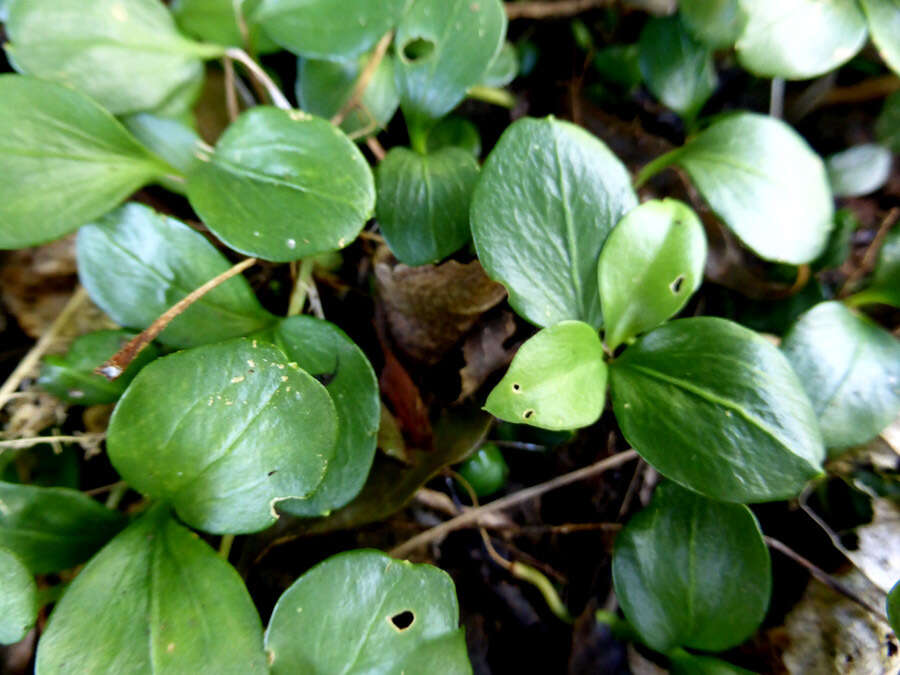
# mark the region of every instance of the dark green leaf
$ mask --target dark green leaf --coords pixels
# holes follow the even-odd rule
[[[225,52],[222,47],[193,42],[180,35],[169,12],[159,0],[93,0],[87,4],[81,0],[19,0],[12,5],[6,26],[11,42],[6,49],[11,61],[20,72],[71,86],[84,92],[114,114],[152,110],[158,107],[177,89],[203,77],[203,59],[217,58]]]
[[[111,462],[129,484],[147,496],[171,502],[184,523],[212,533],[246,533],[263,529],[276,521],[275,504],[288,498],[306,498],[320,485],[335,448],[338,415],[326,389],[274,346],[254,340],[239,339],[184,351],[154,361],[136,377],[117,406],[109,425],[107,445]]]
[[[879,303],[885,304],[900,308],[900,227],[894,227],[885,239],[879,252],[879,256],[876,267],[868,288],[850,298],[849,301],[856,305]]]
[[[864,316],[855,313],[839,302],[826,302],[818,305],[803,315],[787,335],[782,345],[783,351],[799,376],[818,416],[826,447],[843,448],[867,442],[877,436],[900,412],[900,344],[892,335]]]
[[[187,174],[199,161],[196,154],[197,148],[202,142],[197,133],[187,125],[178,120],[149,113],[141,113],[125,117],[122,121],[125,126],[140,142],[183,174]],[[169,178],[164,179],[160,182],[168,189],[181,194],[185,194],[186,186],[184,181],[180,176],[177,180]]]
[[[570,319],[581,320],[598,328],[602,323],[596,268],[601,248],[614,225],[638,203],[625,168],[601,141],[577,126],[552,118],[540,119],[523,118],[508,128],[487,160],[473,198],[471,214],[472,231],[479,257],[490,277],[506,285],[512,307],[527,320],[542,327]]]
[[[640,37],[640,68],[648,87],[657,98],[688,121],[693,120],[714,91],[717,83],[717,78],[710,48],[695,39],[685,30],[678,16],[652,19],[644,27]]]
[[[741,5],[741,0],[681,0],[679,4],[680,15],[685,25],[697,38],[715,48],[724,48],[732,46],[742,33],[746,25],[747,19],[746,13]]]
[[[825,455],[816,415],[802,386],[786,358],[772,344],[754,332],[726,320],[708,317],[673,320],[641,338],[611,365],[610,372],[614,410],[625,437],[640,454],[663,475],[702,494],[727,501],[752,502],[786,499],[799,493],[807,481],[821,474],[821,463]]]
[[[297,111],[286,111],[268,107],[256,107],[244,113],[225,131],[212,155],[202,155],[203,163],[188,176],[188,195],[192,205],[209,228],[231,248],[246,254],[277,262],[286,262],[345,247],[354,239],[373,213],[375,198],[374,182],[370,168],[360,151],[342,132],[325,120]]]
[[[514,80],[518,74],[519,68],[519,60],[518,53],[514,45],[509,42],[505,42],[490,64],[482,79],[481,84],[488,87],[504,87]]]
[[[357,56],[370,49],[385,34],[395,26],[406,5],[408,0],[343,0],[337,3],[332,0],[262,0],[252,18],[260,23],[268,36],[283,47],[296,54],[312,58],[345,58]]]
[[[613,559],[613,577],[616,593],[626,617],[649,646],[662,652],[681,646],[716,652],[737,645],[752,634],[762,621],[769,603],[772,583],[769,554],[756,519],[746,506],[716,502],[667,482],[658,488],[650,505],[631,519],[617,538]]]
[[[17,75],[0,75],[0,175],[16,178],[0,181],[0,249],[23,248],[56,239],[112,209],[143,184],[165,176],[171,169],[147,151],[108,113],[84,95],[64,86]]]
[[[886,608],[891,627],[894,631],[896,635],[900,635],[900,581],[892,587],[887,599]]]
[[[861,4],[867,18],[872,40],[878,49],[885,62],[895,73],[900,74],[900,0],[861,0]]]
[[[595,54],[593,64],[605,82],[615,84],[627,90],[631,90],[643,81],[640,65],[640,50],[638,44],[614,45],[601,48]]]
[[[265,641],[272,673],[344,673],[348,675],[385,675],[396,673],[471,673],[465,650],[435,647],[435,642],[453,638],[458,632],[458,605],[453,581],[446,573],[435,567],[395,560],[376,550],[357,550],[333,556],[305,573],[279,598],[266,632]],[[453,660],[440,662],[437,670],[420,667],[436,663],[436,654],[421,655],[419,650],[434,650]]]
[[[851,252],[853,234],[860,227],[860,223],[854,212],[848,208],[842,208],[835,212],[833,229],[829,237],[828,243],[824,251],[810,266],[815,271],[840,267],[848,258]]]
[[[77,243],[77,254],[80,279],[93,301],[121,325],[143,330],[168,309],[198,287],[229,269],[231,265],[204,237],[179,221],[157,213],[143,205],[129,204],[79,231]],[[219,341],[260,331],[275,320],[262,308],[244,277],[234,277],[206,294],[171,322],[158,338],[160,342],[173,346],[186,347]]]
[[[599,417],[605,404],[607,373],[602,344],[595,328],[580,321],[565,321],[540,331],[519,348],[506,374],[489,395],[485,407],[487,411],[503,420],[531,425],[552,430],[575,429],[593,424]]]
[[[499,447],[494,443],[485,443],[481,448],[458,467],[458,472],[479,497],[490,496],[505,486],[509,472],[509,468]]]
[[[751,250],[766,260],[796,264],[808,263],[822,252],[832,226],[833,202],[823,162],[794,130],[780,120],[754,113],[739,113],[720,119],[682,147],[652,162],[641,172],[641,181],[670,164],[677,164],[687,171],[693,182],[715,212]]]
[[[470,152],[476,159],[480,157],[482,149],[482,144],[478,127],[466,118],[450,115],[440,120],[430,131],[427,138],[427,153],[433,153],[445,147],[458,147]]]
[[[702,225],[690,207],[676,200],[668,199],[661,201],[648,201],[629,212],[612,231],[601,253],[598,265],[599,287],[606,328],[605,340],[609,350],[613,351],[625,340],[652,329],[679,312],[702,283],[707,251],[707,243]]]
[[[38,383],[40,387],[69,403],[86,406],[114,402],[120,397],[129,383],[145,365],[159,356],[159,350],[153,345],[148,345],[116,380],[110,381],[103,376],[95,374],[94,370],[103,364],[124,346],[135,335],[127,331],[115,331],[110,330],[91,333],[81,336],[74,341],[65,355],[54,355],[45,357]]]
[[[126,521],[119,513],[108,509],[78,491],[65,488],[49,488],[0,482],[0,546],[15,552],[34,574],[44,574],[69,569],[85,561],[121,530]]]
[[[900,92],[895,92],[886,99],[881,112],[876,122],[876,135],[880,143],[890,149],[895,153],[900,153]]]
[[[248,39],[253,52],[262,53],[276,51],[280,48],[267,36],[257,24],[249,20],[261,0],[196,0],[175,0],[171,6],[171,11],[180,29],[185,33],[214,44],[245,47],[245,37],[238,25],[236,12],[240,12],[242,21],[246,24],[249,31]]]
[[[0,548],[0,645],[10,645],[21,641],[35,624],[38,612],[37,589],[34,578],[19,558],[7,549]]]
[[[670,658],[671,675],[756,675],[751,671],[745,670],[726,661],[711,656],[691,654],[682,649],[676,649],[666,655]]]
[[[479,166],[471,154],[460,148],[447,147],[426,156],[402,147],[398,147],[391,150],[379,165],[376,174],[377,200],[377,218],[390,249],[401,262],[413,266],[437,262],[461,248],[470,239],[469,210],[473,192],[479,176]]]
[[[295,316],[282,321],[274,330],[274,341],[285,353],[287,357],[324,384],[336,408],[338,431],[334,455],[329,462],[323,482],[309,498],[302,500],[288,500],[278,503],[279,510],[295,516],[321,516],[345,505],[360,493],[373,462],[380,417],[380,400],[377,380],[371,365],[362,351],[337,326],[311,317]]]
[[[837,197],[862,196],[878,190],[887,182],[892,168],[892,156],[888,148],[875,144],[862,144],[832,155],[825,161],[832,192]]]
[[[56,673],[149,673],[153,674],[214,673],[241,675],[267,672],[259,615],[238,573],[203,541],[171,518],[166,507],[158,505],[114,539],[81,571],[54,610],[38,647],[36,672],[45,675]]]

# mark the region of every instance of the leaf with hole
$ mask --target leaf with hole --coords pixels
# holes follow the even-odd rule
[[[802,382],[818,416],[826,447],[836,449],[861,444],[873,439],[900,413],[900,343],[888,332],[863,315],[855,313],[840,302],[824,302],[807,311],[784,337],[782,349]]]
[[[403,263],[414,266],[438,262],[464,246],[470,238],[469,211],[473,192],[479,176],[479,166],[471,154],[460,148],[448,147],[426,155],[401,147],[392,149],[378,166],[376,174],[377,204],[376,214],[383,233],[392,252]]]
[[[663,103],[689,122],[693,120],[715,90],[717,78],[710,48],[697,40],[687,32],[678,16],[651,19],[641,32],[639,46],[640,51],[639,64],[644,79],[652,93]]]
[[[827,157],[826,164],[831,190],[836,197],[849,197],[865,195],[876,191],[883,187],[889,178],[893,162],[891,152],[885,147],[875,144],[862,144]]]
[[[329,393],[336,409],[338,428],[334,455],[329,461],[324,480],[312,495],[305,499],[280,501],[277,509],[290,515],[307,517],[326,515],[333,510],[343,506],[356,497],[364,485],[374,458],[380,415],[380,398],[376,376],[365,354],[338,328],[332,324],[312,317],[296,316],[282,321],[273,331],[274,342],[284,351],[288,358],[321,382]]]
[[[238,573],[202,540],[173,519],[164,504],[153,507],[105,547],[77,576],[53,611],[38,646],[36,672],[45,675],[56,673],[140,673],[165,674],[212,672],[237,674],[267,673],[259,615]]]
[[[798,265],[813,261],[824,249],[831,229],[834,208],[824,163],[795,131],[782,121],[760,114],[740,113],[721,118],[682,147],[655,160],[640,173],[639,183],[673,163],[686,170],[694,184],[718,216],[754,253],[767,260]]]
[[[200,157],[204,161],[188,175],[188,196],[191,204],[208,227],[228,246],[245,254],[276,262],[286,262],[345,247],[354,240],[374,211],[375,193],[372,172],[361,152],[347,136],[327,121],[304,113],[261,106],[246,111],[225,131],[213,153]]]
[[[697,215],[685,204],[673,199],[647,201],[629,212],[613,230],[602,250],[598,265],[599,292],[606,325],[605,341],[609,350],[614,351],[622,342],[654,328],[679,312],[702,283],[707,251],[705,233]]]
[[[450,649],[445,642],[459,633],[458,605],[453,581],[446,573],[435,567],[395,560],[376,550],[357,550],[333,556],[304,573],[278,600],[266,631],[265,642],[273,674],[307,672],[311,673],[382,674],[405,672],[436,672],[417,668],[434,660],[433,650],[451,659],[440,663],[440,673],[471,673],[465,650]]]
[[[16,75],[0,75],[0,151],[0,174],[17,178],[0,182],[0,249],[23,248],[56,239],[114,208],[139,187],[170,173],[169,167],[142,147],[110,114],[84,95],[61,85]]]
[[[900,227],[895,226],[887,235],[881,247],[875,269],[867,288],[849,298],[848,301],[854,305],[862,305],[876,303],[889,305],[900,308]]]
[[[549,326],[565,320],[580,320],[599,328],[603,324],[597,282],[597,259],[611,229],[638,203],[627,170],[602,142],[579,127],[550,117],[542,120],[524,118],[510,125],[488,158],[473,197],[471,213],[472,232],[479,258],[489,276],[507,287],[511,305],[522,317],[539,326]]]
[[[753,0],[741,3],[748,16],[746,27],[735,45],[738,59],[743,67],[756,75],[766,77],[779,77],[790,80],[809,79],[826,73],[849,61],[863,46],[868,34],[865,17],[855,0]]]
[[[199,161],[195,150],[203,143],[199,136],[190,126],[179,120],[150,113],[139,113],[122,118],[122,123],[135,137],[142,144],[184,175],[191,171]],[[187,193],[184,178],[178,177],[165,177],[159,182],[169,190],[181,194]]]
[[[117,512],[106,508],[82,493],[68,488],[42,487],[0,482],[0,542],[0,546],[13,551],[34,574],[44,574],[57,572],[74,567],[88,559],[126,525],[126,519]]]
[[[33,576],[17,555],[0,546],[0,645],[12,645],[22,640],[36,623],[38,611],[37,587]]]
[[[71,86],[87,94],[114,114],[147,111],[158,107],[176,90],[203,77],[203,59],[219,58],[225,52],[223,47],[192,42],[181,35],[165,6],[157,0],[93,0],[87,4],[80,0],[19,0],[11,6],[6,27],[10,40],[6,50],[12,64],[20,72]]]
[[[321,484],[336,447],[337,417],[334,405],[325,387],[295,364],[279,348],[258,340],[238,339],[180,352],[154,361],[137,376],[119,402],[110,421],[107,444],[110,460],[125,481],[147,496],[171,503],[184,523],[211,533],[246,533],[262,530],[276,521],[275,503],[291,498],[306,498]]]
[[[132,203],[81,229],[77,241],[77,258],[80,279],[92,300],[121,325],[136,329],[146,329],[163,313],[194,290],[229,269],[232,265],[203,236],[178,220],[157,213],[145,206]],[[174,319],[157,339],[164,344],[180,347],[190,347],[246,335],[263,329],[274,322],[274,317],[262,308],[245,279],[238,275],[209,292]]]
[[[249,46],[251,53],[267,53],[280,50],[278,46],[269,38],[258,24],[248,19],[260,4],[260,0],[175,0],[171,5],[171,11],[178,26],[183,32],[206,42],[243,48]],[[243,30],[239,25],[239,20],[247,27],[247,35],[243,35]]]
[[[86,334],[76,339],[64,355],[45,356],[37,383],[40,387],[70,404],[87,406],[115,402],[122,394],[129,383],[145,365],[159,356],[159,350],[152,344],[148,345],[116,380],[112,381],[93,372],[120,350],[135,334],[127,331],[107,330]]]
[[[746,506],[713,501],[671,483],[658,487],[650,505],[631,519],[616,539],[612,565],[615,590],[625,616],[649,646],[662,653],[679,646],[711,651],[720,651],[739,644],[753,633],[763,620],[769,603],[772,583],[769,554],[757,521]]]
[[[798,494],[808,481],[820,475],[825,453],[816,415],[800,381],[781,352],[757,333],[721,318],[698,317],[668,322],[640,339],[609,366],[614,412],[625,437],[646,461],[666,477],[712,498],[735,502],[759,502],[790,498]]]
[[[872,40],[885,62],[895,73],[900,74],[900,31],[900,0],[860,0],[868,22],[868,26]]]
[[[743,32],[747,21],[747,15],[741,4],[741,0],[680,0],[679,9],[681,18],[688,30],[698,39],[714,48],[726,48],[732,46]]]
[[[331,0],[262,0],[251,18],[262,26],[268,36],[284,48],[296,54],[311,58],[329,59],[355,57],[370,49],[382,36],[395,27],[409,0],[344,0],[338,4]]]
[[[485,407],[488,412],[506,421],[526,424],[552,430],[562,430],[584,427],[594,423],[602,412],[605,402],[607,371],[602,344],[596,330],[588,324],[577,321],[565,321],[540,331],[519,348],[506,374],[489,395]]]

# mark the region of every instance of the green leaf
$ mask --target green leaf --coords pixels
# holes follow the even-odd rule
[[[754,502],[784,499],[798,494],[808,480],[820,475],[825,453],[814,409],[789,363],[777,348],[754,332],[726,320],[708,317],[675,320],[642,337],[611,364],[610,373],[614,411],[625,437],[647,462],[668,478],[709,497],[734,502]]]
[[[277,347],[254,340],[238,339],[173,354],[151,363],[134,380],[115,409],[109,425],[107,447],[110,460],[126,482],[146,496],[171,502],[182,520],[189,525],[212,533],[244,533],[262,530],[278,519],[273,507],[280,500],[310,496],[321,483],[335,448],[338,419],[327,389],[286,357]]]
[[[742,66],[756,75],[766,77],[780,77],[791,80],[816,77],[834,69],[850,60],[863,46],[867,37],[866,19],[855,0],[753,0],[741,3],[749,18],[746,27],[736,44],[737,56]]]
[[[743,32],[747,22],[747,16],[741,4],[741,0],[681,0],[679,4],[680,15],[685,25],[693,35],[713,48],[726,48],[732,46]]]
[[[12,550],[34,574],[46,574],[72,568],[88,559],[123,528],[126,522],[122,515],[106,508],[82,493],[68,488],[39,487],[0,482],[0,546]]]
[[[754,675],[754,673],[725,661],[711,656],[691,654],[679,648],[667,654],[670,660],[671,675]]]
[[[482,143],[478,127],[466,118],[451,115],[441,119],[428,133],[426,144],[427,153],[432,154],[445,147],[458,147],[471,153],[476,159],[480,157],[482,149]]]
[[[614,225],[638,203],[627,170],[602,142],[579,127],[550,117],[542,120],[524,118],[510,125],[488,158],[472,199],[471,224],[478,255],[489,276],[507,287],[511,306],[522,316],[538,326],[548,326],[570,319],[580,320],[599,328],[602,324],[596,268],[601,248]]]
[[[10,645],[21,641],[35,624],[38,612],[37,587],[33,576],[18,557],[4,548],[0,548],[0,645]]]
[[[191,292],[230,268],[230,263],[201,235],[176,219],[164,216],[143,205],[128,204],[94,224],[83,227],[77,236],[77,256],[80,280],[95,303],[121,325],[137,329],[145,329],[164,312]],[[270,325],[275,320],[258,302],[246,280],[239,276],[227,281],[205,295],[172,321],[157,339],[170,346],[186,347],[215,342],[256,332]]]
[[[900,153],[900,92],[895,92],[886,99],[881,112],[877,120],[875,129],[877,138],[880,143],[895,153]]]
[[[803,315],[785,337],[782,349],[803,383],[820,423],[826,448],[843,448],[864,443],[876,437],[900,412],[900,344],[892,335],[864,316],[856,314],[839,302],[825,302],[818,305]]]
[[[900,634],[900,580],[893,587],[888,595],[886,606],[886,610],[890,625],[896,635]]]
[[[584,427],[596,422],[602,412],[605,401],[607,373],[602,344],[596,331],[591,325],[578,321],[565,321],[540,331],[519,348],[506,374],[489,395],[485,407],[488,412],[506,421],[524,423],[546,429],[561,430]]]
[[[115,402],[120,397],[129,383],[145,365],[159,356],[159,350],[150,343],[117,379],[111,382],[103,376],[95,374],[94,370],[103,364],[121,349],[135,334],[127,331],[108,330],[91,333],[81,336],[74,341],[65,355],[53,355],[45,357],[37,385],[68,403],[85,406]]]
[[[601,253],[598,265],[600,299],[605,318],[607,347],[611,351],[630,338],[650,330],[679,312],[702,283],[707,251],[705,233],[699,220],[690,207],[677,200],[648,201],[629,212],[612,231]]]
[[[642,30],[639,43],[640,53],[640,69],[649,89],[657,98],[687,121],[693,120],[714,91],[717,83],[717,78],[710,48],[693,38],[684,28],[678,16],[651,19]]]
[[[509,472],[509,468],[499,447],[494,443],[485,443],[481,448],[458,467],[458,472],[479,497],[490,496],[505,486]]]
[[[342,132],[325,120],[297,111],[285,111],[270,107],[256,107],[243,113],[225,132],[211,156],[202,155],[203,163],[188,176],[188,194],[191,204],[210,229],[230,247],[243,253],[276,262],[286,262],[345,247],[357,236],[374,211],[375,193],[372,172],[361,152]]]
[[[503,45],[490,64],[482,79],[481,84],[488,87],[503,87],[511,83],[519,73],[519,60],[518,53],[515,46],[511,43],[507,41]]]
[[[166,7],[157,0],[93,0],[87,4],[80,0],[17,0],[11,7],[6,28],[11,41],[5,48],[15,68],[20,72],[71,86],[84,92],[114,114],[151,110],[161,105],[175,90],[203,77],[203,59],[217,58],[225,52],[222,47],[197,43],[180,36]]]
[[[306,316],[295,316],[282,321],[274,330],[274,341],[282,349],[289,359],[322,382],[330,395],[336,409],[338,428],[334,456],[330,459],[323,482],[309,498],[302,500],[287,500],[277,504],[280,511],[297,516],[321,516],[343,506],[356,497],[364,485],[374,458],[380,415],[380,396],[376,376],[366,356],[343,331],[330,323]]]
[[[861,0],[861,4],[867,18],[872,40],[878,49],[885,62],[895,73],[900,74],[900,31],[900,0]]]
[[[816,258],[825,247],[831,228],[834,208],[824,163],[795,131],[779,120],[759,114],[739,113],[720,119],[683,146],[659,158],[647,166],[639,175],[639,184],[666,166],[676,164],[686,170],[695,185],[718,216],[755,253],[766,260],[796,264],[805,264]]]
[[[377,218],[390,249],[401,262],[413,266],[437,262],[461,248],[470,239],[469,209],[479,172],[479,166],[471,154],[460,148],[447,147],[426,156],[400,146],[391,150],[377,168],[376,177],[377,199]]]
[[[593,65],[600,75],[604,82],[614,84],[628,92],[642,83],[643,77],[640,66],[640,52],[639,45],[635,44],[606,46],[596,51],[593,61]]]
[[[451,639],[458,633],[458,605],[453,581],[446,573],[436,567],[395,560],[376,550],[356,550],[333,556],[306,572],[278,600],[265,635],[265,642],[273,674],[288,673],[337,673],[374,675],[405,672],[471,673],[465,650],[436,647],[435,642]],[[453,658],[440,664],[438,670],[407,669],[412,663],[421,665],[434,661],[433,649]],[[418,654],[427,649],[428,655]]]
[[[296,54],[311,58],[347,58],[357,56],[370,49],[385,34],[395,26],[406,5],[408,0],[344,0],[338,4],[332,0],[262,0],[252,18],[260,24],[271,39],[286,49]]]
[[[719,651],[739,644],[753,633],[762,621],[769,603],[772,582],[770,557],[756,518],[746,506],[713,501],[667,482],[658,488],[650,505],[631,519],[617,538],[612,565],[615,591],[625,616],[649,646],[663,652],[679,646],[712,651]]]
[[[143,185],[169,173],[169,168],[146,150],[108,113],[84,95],[63,86],[17,75],[0,75],[0,175],[16,178],[0,182],[0,249],[23,248],[57,239],[110,210]]]
[[[296,84],[296,94],[300,107],[309,113],[328,119],[332,118],[352,96],[356,82],[372,55],[365,54],[357,58],[342,60],[317,60],[305,58],[298,59],[298,76]],[[341,125],[341,129],[348,134],[369,136],[386,127],[398,109],[399,99],[394,78],[394,58],[386,53],[368,83],[360,101],[361,106],[350,111]]]
[[[395,41],[398,58],[396,77],[402,108],[408,122],[437,119],[449,112],[464,98],[469,88],[480,83],[502,47],[507,25],[506,14],[500,0],[415,0],[398,25]]]
[[[848,208],[841,208],[835,212],[834,221],[834,227],[829,237],[828,243],[822,254],[810,265],[814,271],[839,267],[849,258],[851,251],[853,234],[860,227],[860,223],[854,212]]]
[[[79,573],[54,610],[38,646],[36,672],[41,675],[56,673],[151,673],[155,675],[206,672],[242,674],[267,672],[259,616],[238,573],[203,541],[171,518],[165,506],[156,506],[114,539]]]
[[[832,192],[837,197],[851,197],[865,195],[876,191],[885,185],[890,175],[893,159],[890,150],[877,144],[863,144],[848,149],[830,156],[825,160]]]
[[[262,31],[261,27],[248,19],[260,4],[260,0],[215,0],[175,0],[170,7],[178,27],[185,33],[213,44],[245,47],[245,39],[238,25],[236,11],[240,12],[249,32],[248,38],[252,51],[265,53],[278,51],[279,47]]]
[[[878,303],[885,304],[900,308],[900,227],[895,227],[889,233],[882,244],[874,273],[869,283],[869,287],[861,292],[850,297],[848,301],[855,305]]]
[[[183,174],[190,172],[199,162],[196,152],[202,142],[198,134],[190,127],[179,120],[148,113],[140,113],[122,118],[123,125],[145,146]],[[174,192],[185,195],[186,187],[184,180],[180,176],[178,180],[167,178],[161,181],[162,185]]]

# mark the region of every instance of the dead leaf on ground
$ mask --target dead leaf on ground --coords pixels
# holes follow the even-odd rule
[[[465,340],[463,347],[465,365],[460,371],[461,388],[457,403],[475,393],[484,383],[492,373],[510,363],[518,346],[505,347],[505,343],[516,332],[516,325],[513,315],[507,311],[483,324]]]

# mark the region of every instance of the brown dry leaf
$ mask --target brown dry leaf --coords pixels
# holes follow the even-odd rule
[[[886,594],[900,578],[900,507],[889,499],[876,499],[872,501],[873,515],[871,523],[859,527],[855,530],[858,538],[857,549],[845,551],[846,555],[861,572]]]
[[[457,403],[475,393],[493,372],[509,364],[517,348],[517,345],[510,348],[504,347],[505,342],[516,332],[516,325],[513,315],[504,311],[501,315],[485,323],[475,332],[468,337],[463,346],[465,365],[460,371],[461,389]]]
[[[478,261],[465,264],[451,261],[437,265],[410,267],[396,262],[385,249],[380,249],[376,256],[375,272],[377,291],[385,305],[388,325],[395,342],[402,351],[414,359],[426,364],[436,364],[472,327],[481,315],[501,302],[507,296],[503,286],[489,279]]]
[[[377,447],[386,455],[407,464],[411,464],[412,460],[408,453],[406,444],[399,425],[396,419],[382,402],[380,422],[377,435]]]
[[[384,357],[384,366],[379,378],[379,386],[382,393],[390,403],[400,428],[410,443],[417,447],[430,447],[432,432],[427,408],[416,385],[400,361],[396,357],[379,330],[379,337]]]

